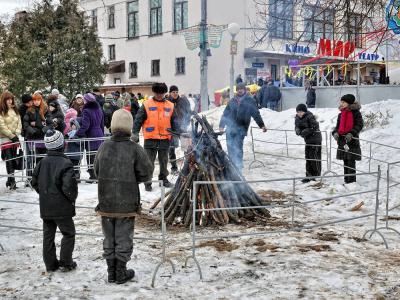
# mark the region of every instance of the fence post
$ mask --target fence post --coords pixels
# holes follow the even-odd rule
[[[293,179],[292,194],[291,200],[292,204],[291,217],[291,223],[293,229],[294,226],[294,217],[295,211],[294,204],[295,200],[296,184],[295,179]]]
[[[287,132],[285,129],[284,133],[285,132],[286,147],[287,153],[287,157],[289,157],[289,153],[288,140]]]
[[[386,228],[388,228],[389,214],[389,202],[390,184],[390,177],[389,179],[390,173],[390,163],[388,163],[387,166],[387,181],[386,179],[387,184],[387,188],[386,203],[386,219],[385,224],[386,222]]]
[[[379,207],[379,184],[381,176],[381,168],[379,164],[378,166],[378,171],[376,187],[376,199],[375,214],[374,219],[375,217],[374,224],[374,230],[377,230],[378,217]]]
[[[372,143],[370,143],[369,152],[369,172],[371,172],[371,166],[372,152]]]
[[[254,144],[253,129],[253,127],[250,127],[251,139],[251,143],[253,155],[253,161],[256,161],[255,151]]]

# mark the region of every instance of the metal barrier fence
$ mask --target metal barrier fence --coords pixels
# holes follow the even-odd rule
[[[256,158],[256,154],[259,154],[269,156],[287,158],[299,160],[314,161],[320,161],[326,163],[327,169],[329,169],[329,149],[327,131],[320,131],[323,138],[324,143],[321,143],[321,145],[308,145],[311,146],[317,146],[321,147],[321,153],[325,153],[325,158],[319,159],[306,159],[305,157],[291,156],[290,151],[290,146],[305,146],[305,143],[288,143],[288,134],[294,134],[294,138],[295,137],[300,140],[295,134],[295,130],[273,129],[268,129],[268,131],[273,132],[280,132],[284,133],[285,142],[269,141],[256,138],[254,136],[253,130],[256,129],[261,130],[260,128],[252,126],[254,127],[250,127],[251,144],[252,150],[253,160],[249,166],[249,170],[252,168],[253,164],[258,163],[265,167],[264,163]],[[281,155],[272,153],[262,152],[256,151],[255,146],[255,142],[273,145],[285,145],[284,149],[287,155]]]
[[[248,236],[262,236],[270,234],[279,234],[312,229],[324,226],[365,218],[374,217],[374,228],[365,232],[364,237],[370,232],[370,238],[376,233],[382,238],[387,248],[387,242],[384,236],[378,229],[379,191],[379,185],[381,173],[379,166],[377,172],[363,173],[356,174],[359,176],[369,176],[373,175],[377,177],[375,188],[364,191],[351,193],[343,195],[333,196],[316,199],[312,199],[307,201],[295,201],[296,193],[296,180],[302,179],[298,177],[288,178],[283,178],[267,180],[241,181],[196,181],[193,183],[192,204],[193,202],[192,231],[192,255],[186,258],[184,267],[188,267],[188,261],[191,257],[197,266],[200,278],[203,279],[201,268],[196,256],[196,240],[204,240],[224,238],[234,238]],[[291,228],[285,230],[273,231],[262,231],[242,233],[217,235],[202,236],[198,237],[196,234],[196,214],[211,211],[244,210],[249,209],[270,209],[277,207],[291,207]],[[288,205],[269,205],[245,207],[206,208],[198,208],[197,203],[197,191],[199,185],[210,184],[219,184],[217,185],[227,184],[236,185],[241,184],[260,183],[283,182],[286,181],[292,181],[292,196]],[[323,223],[303,226],[295,226],[294,222],[295,216],[295,208],[296,206],[319,202],[326,200],[337,199],[357,195],[366,194],[369,193],[375,193],[375,208],[373,213],[369,213],[354,217],[338,219],[333,221],[328,221]],[[331,175],[324,178],[332,178],[341,177],[344,175]],[[313,178],[321,178],[319,176]]]
[[[152,276],[151,287],[154,287],[155,285],[156,276],[160,267],[167,263],[171,266],[173,274],[177,271],[174,264],[171,259],[167,257],[166,252],[166,237],[167,233],[164,212],[165,188],[162,180],[156,181],[151,181],[159,184],[161,192],[160,194],[161,204],[161,238],[149,237],[138,237],[134,235],[133,239],[147,241],[160,242],[162,249],[161,261],[157,264],[155,268]],[[9,225],[1,222],[0,227],[5,228],[24,230],[35,231],[42,232],[43,230],[39,228]],[[39,202],[20,201],[0,198],[0,202],[30,205],[39,205]],[[82,232],[77,232],[76,235],[98,237],[103,237],[103,234],[99,234]],[[95,207],[85,206],[76,205],[75,207],[79,209],[95,209]],[[1,250],[5,251],[4,247],[0,244]],[[5,175],[0,175],[1,176],[7,176]]]

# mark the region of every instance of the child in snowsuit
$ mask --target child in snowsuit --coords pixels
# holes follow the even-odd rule
[[[344,160],[344,180],[346,184],[349,183],[356,182],[356,160],[361,161],[361,152],[360,143],[358,139],[363,126],[363,119],[360,111],[361,105],[355,100],[355,96],[351,94],[347,94],[341,97],[339,110],[342,112],[338,115],[336,127],[331,133],[338,144],[337,155],[337,160]]]
[[[112,138],[101,145],[97,153],[94,163],[94,169],[98,182],[98,205],[95,210],[101,216],[102,230],[104,235],[103,248],[103,256],[106,260],[108,268],[108,282],[124,283],[133,278],[135,274],[134,270],[127,269],[126,265],[131,258],[133,247],[133,232],[135,216],[140,212],[140,204],[139,183],[150,181],[152,177],[153,167],[147,155],[142,147],[131,140],[133,121],[132,115],[124,109],[119,109],[113,115],[111,123]]]
[[[305,149],[306,167],[306,178],[302,179],[302,183],[306,183],[313,179],[307,178],[307,177],[320,176],[321,174],[321,150],[322,136],[319,128],[319,124],[312,112],[308,111],[305,104],[300,104],[296,107],[295,130],[296,134],[304,139],[306,144]]]
[[[75,226],[72,218],[75,216],[75,203],[78,193],[77,180],[76,182],[72,162],[63,154],[64,144],[64,138],[62,133],[58,131],[49,129],[44,138],[45,146],[47,150],[47,155],[38,163],[33,172],[31,185],[39,195],[40,209],[40,215],[43,220],[43,258],[47,271],[55,271],[60,268],[64,272],[73,270],[78,265],[72,259],[75,241]],[[55,242],[54,242],[57,226],[63,235],[61,242],[60,260],[57,260]]]

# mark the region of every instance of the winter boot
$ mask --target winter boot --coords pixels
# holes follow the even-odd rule
[[[108,259],[106,260],[107,264],[108,268],[107,267],[108,277],[108,282],[110,283],[114,283],[116,280],[116,266],[115,259]]]
[[[150,183],[145,183],[145,191],[149,191],[148,192],[152,191],[152,184]]]
[[[15,179],[14,177],[11,177],[9,182],[10,184],[10,190],[16,190],[17,188],[16,184]]]
[[[76,269],[77,265],[75,261],[71,261],[73,262],[70,264],[65,264],[62,262],[60,262],[60,271],[64,272],[68,272],[73,270]]]
[[[171,173],[174,175],[178,173],[178,168],[176,162],[171,163],[172,167],[171,168]]]
[[[169,179],[164,179],[163,182],[163,186],[167,188],[171,188],[175,185],[173,184],[172,183],[167,180]]]
[[[134,270],[130,269],[127,270],[126,265],[128,263],[116,259],[116,273],[115,271],[116,277],[116,283],[118,284],[122,284],[128,281],[134,277],[136,275],[135,274]]]
[[[88,171],[89,175],[90,175],[89,180],[96,180],[96,177],[93,169],[89,169]],[[92,183],[94,182],[88,181],[88,183]]]
[[[46,271],[49,272],[53,272],[58,270],[59,268],[59,262],[60,261],[56,260],[53,266],[49,268],[46,267]]]
[[[9,188],[11,184],[10,182],[10,178],[7,178],[6,185],[7,188]]]

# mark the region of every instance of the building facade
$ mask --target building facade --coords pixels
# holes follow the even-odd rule
[[[235,60],[235,78],[239,73],[248,82],[255,82],[260,78],[284,81],[288,77],[284,67],[308,62],[316,64],[334,60],[339,62],[345,60],[343,47],[339,58],[327,53],[326,44],[324,50],[326,55],[321,55],[320,39],[331,42],[330,48],[334,49],[336,41],[351,42],[354,47],[351,53],[357,61],[372,62],[381,61],[383,56],[381,49],[376,52],[373,46],[375,39],[365,39],[362,34],[368,27],[364,20],[360,23],[358,14],[348,16],[349,23],[346,30],[337,31],[339,17],[335,10],[321,7],[322,0],[306,6],[298,4],[303,2],[288,0],[267,0],[263,1],[245,0],[208,0],[207,9],[207,24],[226,25],[233,22],[239,24],[242,29],[236,37],[238,44],[238,51]],[[109,64],[110,68],[105,80],[105,85],[110,88],[129,85],[146,87],[153,82],[159,81],[177,85],[183,93],[200,94],[200,66],[199,49],[188,50],[181,31],[198,25],[201,18],[201,0],[80,0],[80,6],[85,12],[90,23],[96,27],[103,46],[104,58]],[[230,34],[225,31],[219,48],[210,48],[208,64],[208,82],[210,99],[212,100],[214,91],[229,86],[230,54]],[[369,69],[371,74],[379,72],[378,67]],[[265,1],[265,5],[256,5]]]

